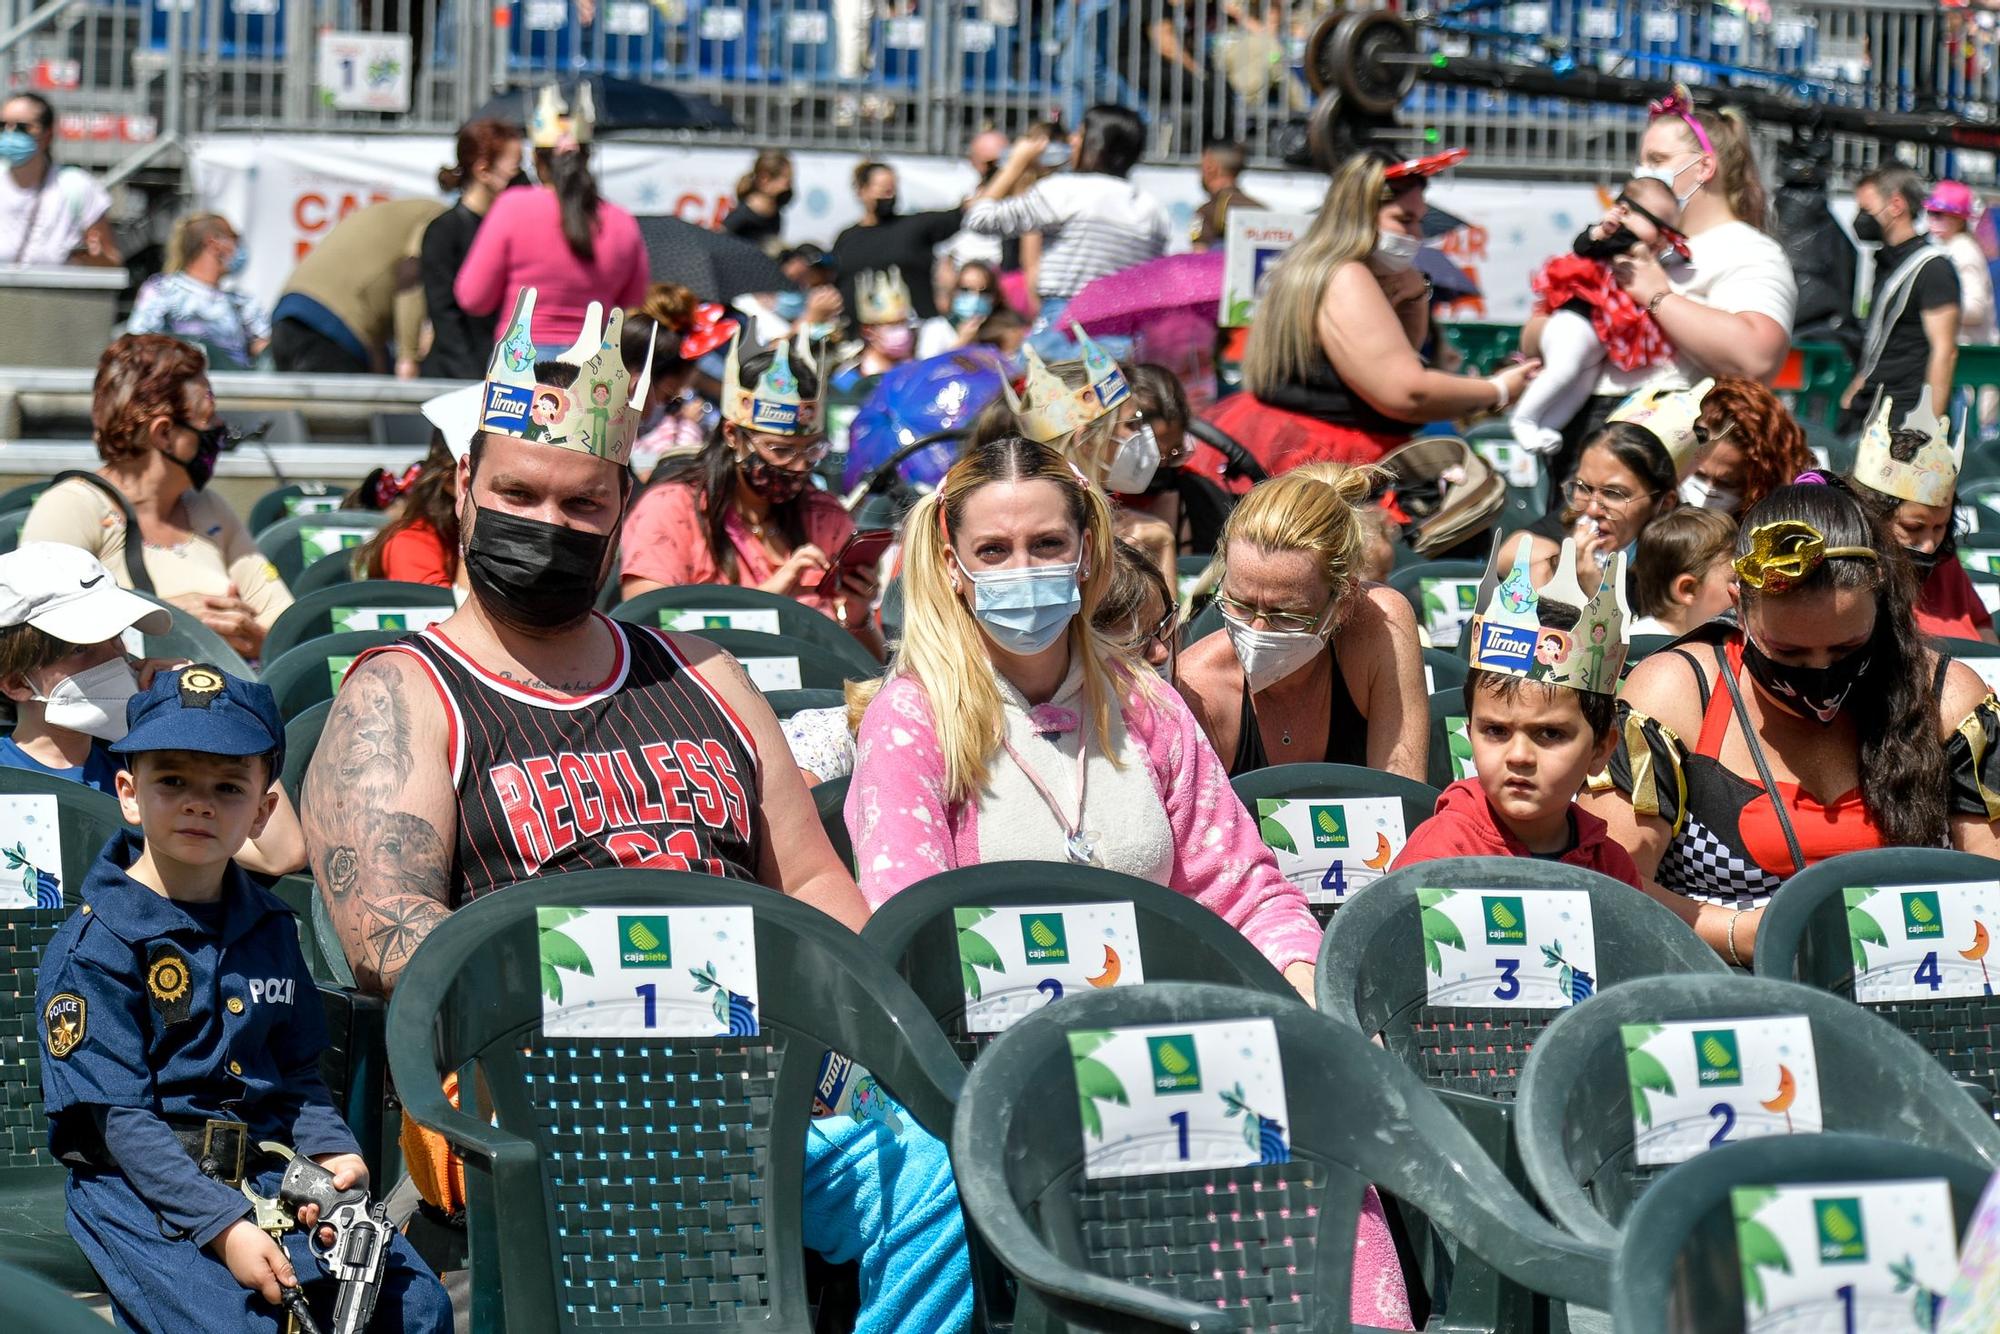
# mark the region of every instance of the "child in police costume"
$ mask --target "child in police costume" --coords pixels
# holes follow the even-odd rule
[[[367,1185],[365,1165],[317,1070],[327,1039],[317,992],[299,949],[293,912],[234,865],[233,856],[271,817],[285,736],[271,690],[196,664],[158,677],[129,704],[129,732],[110,748],[126,765],[115,781],[124,816],[144,832],[127,830],[109,841],[82,890],[83,904],[50,941],[40,969],[37,1003],[43,1030],[42,1083],[54,1154],[71,1167],[67,1190],[69,1230],[104,1282],[122,1325],[161,1334],[280,1331],[288,1325],[280,1292],[304,1281],[312,1307],[324,1314],[335,1296],[299,1228],[279,1243],[256,1225],[243,1186],[274,1199],[284,1162],[257,1144],[278,1141],[332,1171],[336,1188]],[[451,1308],[441,1286],[399,1235],[394,1240],[371,1330],[449,1332]],[[309,1229],[318,1211],[307,1205],[298,1221]]]

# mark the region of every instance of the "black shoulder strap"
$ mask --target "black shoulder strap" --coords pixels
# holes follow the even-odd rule
[[[1941,702],[1946,678],[1951,659],[1943,653],[1939,653],[1933,683],[1933,695]]]
[[[1681,648],[1675,648],[1671,651],[1685,660],[1696,680],[1703,715],[1705,716],[1710,697],[1710,688],[1699,662],[1694,655]]]
[[[1747,714],[1747,709],[1734,672],[1730,671],[1721,646],[1717,644],[1716,651],[1720,673],[1730,692],[1735,713],[1744,735],[1747,746],[1792,856],[1794,873],[1805,870],[1806,862],[1783,798],[1766,758],[1762,745]]]
[[[144,543],[137,514],[130,502],[115,485],[95,473],[84,470],[69,470],[56,475],[52,480],[52,485],[74,479],[82,481],[97,489],[120,511],[126,524],[124,554],[127,573],[132,589],[150,595],[156,592],[144,564]]]

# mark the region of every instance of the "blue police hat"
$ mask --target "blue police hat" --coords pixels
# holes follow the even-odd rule
[[[274,770],[283,766],[284,728],[272,690],[263,684],[240,680],[209,664],[193,664],[179,670],[158,672],[150,688],[128,701],[128,735],[108,748],[123,756],[150,751],[177,750],[225,756],[271,755]]]

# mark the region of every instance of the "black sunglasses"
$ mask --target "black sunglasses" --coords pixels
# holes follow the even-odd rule
[[[0,121],[0,131],[19,131],[31,134],[38,134],[45,128],[41,120],[23,121]]]

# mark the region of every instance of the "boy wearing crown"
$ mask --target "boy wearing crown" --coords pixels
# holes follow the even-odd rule
[[[52,1153],[71,1168],[66,1190],[69,1229],[107,1289],[121,1324],[147,1331],[278,1331],[288,1322],[280,1304],[304,1282],[306,1302],[326,1320],[336,1294],[298,1227],[274,1239],[246,1191],[272,1200],[290,1152],[308,1155],[332,1173],[335,1188],[368,1187],[366,1167],[317,1070],[328,1041],[316,987],[301,955],[292,909],[245,876],[232,859],[273,813],[285,735],[270,688],[195,665],[162,674],[128,705],[130,731],[110,748],[126,764],[115,780],[125,818],[141,827],[109,842],[82,890],[83,903],[45,950],[36,997],[42,1021],[42,1080]],[[371,1330],[441,1332],[451,1329],[451,1307],[442,1287],[400,1236],[395,1236]],[[318,1212],[309,1204],[296,1221],[310,1230]]]
[[[1475,777],[1454,782],[1439,798],[1434,816],[1414,830],[1394,866],[1399,867],[1456,856],[1524,856],[1587,868],[1640,888],[1638,872],[1629,853],[1608,837],[1605,821],[1575,803],[1589,775],[1603,769],[1616,745],[1615,694],[1626,654],[1623,554],[1618,554],[1595,596],[1586,603],[1576,579],[1574,541],[1565,541],[1554,578],[1537,590],[1529,582],[1530,540],[1525,534],[1516,543],[1513,570],[1503,583],[1515,596],[1496,595],[1473,624],[1473,667],[1463,687]]]

